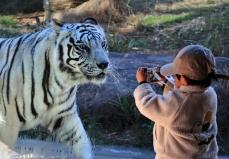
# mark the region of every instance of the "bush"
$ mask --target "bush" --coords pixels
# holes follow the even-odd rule
[[[10,16],[1,16],[0,19],[0,24],[5,26],[8,27],[15,27],[17,23],[15,19],[14,19]]]

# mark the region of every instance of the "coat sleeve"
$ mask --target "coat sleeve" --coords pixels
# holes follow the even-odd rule
[[[161,124],[161,125],[166,126],[171,120],[175,115],[183,101],[182,97],[175,91],[169,91],[164,95],[160,95],[155,93],[155,92],[150,85],[151,84],[146,83],[141,85],[140,85],[135,89],[134,94],[135,102],[137,107],[141,114],[151,120]]]

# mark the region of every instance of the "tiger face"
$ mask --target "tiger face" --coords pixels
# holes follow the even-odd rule
[[[85,83],[89,82],[96,83],[101,83],[105,81],[108,72],[109,66],[108,50],[106,37],[104,32],[101,26],[97,24],[96,20],[89,18],[91,19],[87,19],[81,23],[77,24],[66,24],[61,27],[61,31],[69,33],[65,37],[60,40],[58,49],[59,55],[58,59],[59,63],[59,67],[61,71],[69,74],[73,80],[81,81],[81,83]]]

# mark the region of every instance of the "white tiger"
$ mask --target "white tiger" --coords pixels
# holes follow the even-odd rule
[[[82,23],[68,24],[61,25],[53,20],[52,26],[39,32],[27,34],[14,38],[0,39],[0,116],[6,123],[0,125],[0,140],[4,142],[11,147],[13,147],[17,138],[19,131],[32,128],[40,124],[45,127],[60,141],[72,147],[77,159],[92,159],[92,154],[91,145],[77,112],[77,107],[75,97],[78,85],[85,83],[94,83],[99,84],[104,82],[110,65],[108,56],[107,41],[102,27],[92,18],[87,18]]]

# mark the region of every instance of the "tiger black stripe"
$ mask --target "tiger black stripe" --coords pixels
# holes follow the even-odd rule
[[[34,55],[35,49],[36,47],[43,38],[44,37],[40,38],[39,38],[34,45],[31,51],[32,57],[32,65],[31,80],[32,81],[31,85],[32,83],[31,88],[31,110],[32,114],[36,117],[38,116],[38,114],[35,108],[34,103],[35,89],[34,74]]]
[[[16,98],[15,99],[15,103],[16,107],[17,115],[20,121],[21,122],[25,123],[26,121],[24,118],[21,114],[19,110],[19,108]]]
[[[72,146],[78,143],[79,141],[82,137],[83,136],[80,136],[78,137],[74,140],[72,142]]]
[[[43,37],[39,37],[36,42],[33,46],[31,52],[32,55],[34,55],[35,49],[36,47],[39,43],[41,41],[45,38]]]
[[[44,100],[43,98],[44,103],[48,106],[52,105],[51,104],[48,99],[48,92],[51,94],[48,89],[49,85],[50,68],[50,64],[48,56],[48,51],[46,51],[45,56],[45,64],[43,76],[42,85],[44,96]]]
[[[61,118],[58,118],[55,122],[53,129],[54,133],[57,129],[59,129],[62,123],[63,117],[59,117]]]
[[[92,34],[92,33],[88,31],[87,33],[82,33],[81,37],[80,35],[80,39],[81,41],[83,37],[88,34]]]
[[[34,103],[35,89],[34,77],[33,72],[33,68],[32,70],[32,74],[31,72],[32,76],[32,80],[31,93],[31,110],[32,114],[36,117],[38,116],[38,112],[37,114],[36,110],[34,106]]]
[[[67,136],[68,137],[63,140],[65,142],[66,142],[72,139],[73,139],[77,132],[77,130],[74,131],[70,134]]]
[[[5,39],[1,41],[0,44],[0,48],[1,50],[1,46],[8,40]]]
[[[78,64],[80,67],[84,62],[85,64],[86,59],[85,59],[79,63]]]
[[[32,37],[30,36],[34,34],[29,33],[31,34],[26,35],[23,40],[22,43],[26,41],[29,37]]]
[[[22,82],[24,86],[25,83],[25,76],[24,65],[24,61],[22,61],[22,71],[21,69],[22,73]],[[24,94],[22,98],[23,102],[23,115],[25,118],[25,103]]]
[[[78,58],[69,58],[72,56],[70,54],[72,50],[72,45],[67,44],[69,45],[67,45],[68,51],[68,55],[69,57],[66,62],[67,64],[73,67],[76,67],[71,64],[70,63],[71,59],[72,60],[78,61],[80,59]]]
[[[76,27],[75,26],[74,30],[77,30],[81,28],[90,28],[91,30],[91,26],[93,29],[93,26],[89,25],[80,25]],[[68,25],[67,29],[73,29],[74,25],[73,25],[69,27]]]
[[[68,54],[69,56],[72,49],[72,45],[67,44],[69,45],[67,45],[68,50]]]
[[[59,115],[69,111],[70,110],[74,107],[74,103],[72,103],[71,106],[70,106],[66,109],[63,110],[58,113]]]
[[[79,28],[86,28],[90,29],[90,30],[94,28],[95,27],[91,25],[87,25],[83,24],[84,25],[79,26]]]
[[[22,60],[22,75],[23,85],[25,82],[25,77],[24,66],[24,62]]]
[[[55,81],[58,86],[59,87],[61,88],[59,89],[64,89],[64,87],[57,78],[56,73],[54,77],[55,79]]]
[[[25,118],[25,100],[23,95],[23,115]]]
[[[73,60],[78,61],[80,59],[78,58],[68,58],[66,61],[67,64],[73,67],[76,67],[74,65],[70,64],[70,61]],[[71,71],[72,74],[75,74],[73,73],[75,72]]]
[[[62,101],[57,104],[60,105],[64,103],[69,99],[70,99],[70,98],[72,95],[72,93],[74,89],[74,86],[73,89],[72,87],[68,93],[68,96]]]
[[[60,43],[59,48],[59,59],[60,63],[59,67],[62,72],[64,70],[64,66],[63,62],[64,64],[63,60],[64,62],[63,57],[63,47]]]
[[[59,48],[59,60],[60,62],[59,67],[62,72],[66,72],[65,71],[70,74],[74,76],[77,72],[75,72],[68,67],[67,68],[64,64],[63,55],[63,47],[60,43]]]
[[[36,33],[31,35],[32,37],[30,41],[29,42],[32,47],[34,43],[37,39],[37,35],[38,37],[39,35],[40,34]]]
[[[62,72],[63,72],[69,69],[68,67],[65,67],[64,62],[63,56],[64,54],[63,47],[60,43],[58,49],[59,47],[59,63],[60,61],[59,67]]]
[[[50,70],[50,66],[49,55],[48,57],[49,53],[49,50],[47,50],[46,53],[46,59],[48,62],[49,68],[48,66],[49,69],[47,73],[47,77],[46,86],[48,94],[50,97],[52,101],[51,104],[54,104],[54,98],[51,92],[50,91],[49,84]]]
[[[74,46],[75,43],[73,38],[71,37],[70,36],[69,42],[73,44]]]
[[[4,92],[3,94],[5,85],[5,80],[6,70],[3,75],[3,79],[2,90],[2,96],[3,104],[5,112],[5,117],[7,113],[5,100],[4,97]],[[5,63],[0,73],[1,76],[3,72],[3,71],[6,66],[8,62],[9,54],[10,47],[12,44],[12,39],[11,39],[7,41],[9,44],[7,47],[7,58]]]
[[[69,136],[69,134],[71,134],[74,130],[75,132],[76,127],[73,127],[73,128],[69,130],[63,134],[61,135],[60,139],[64,138],[65,136]]]
[[[10,84],[9,81],[10,83],[10,78],[12,66],[14,62],[16,54],[21,43],[22,37],[20,37],[16,44],[16,48],[13,54],[13,55],[10,65],[8,72],[7,85],[7,98],[8,104],[10,102],[9,99],[9,95],[10,87],[9,89]]]
[[[8,47],[7,50],[7,55],[6,53],[7,58],[6,56],[6,61],[1,70],[0,75],[1,75],[4,69],[8,63],[9,56],[10,52],[9,54],[11,46],[13,42],[11,41],[13,40],[8,40],[9,44],[7,47]]]
[[[5,73],[4,71],[3,78],[2,91],[2,99],[5,112],[5,117],[7,113],[5,102],[4,95],[5,79],[6,71]]]
[[[80,33],[85,32],[83,33],[87,32],[85,33],[91,32],[87,29],[83,29],[79,31]]]

